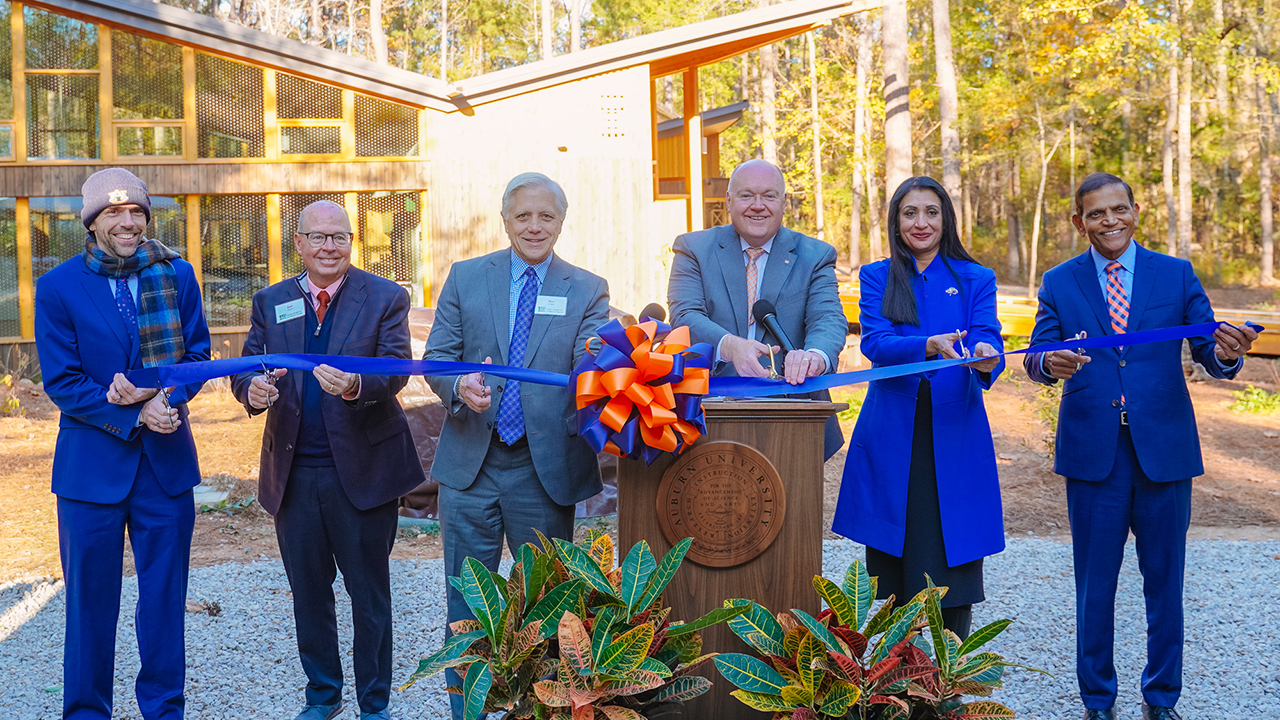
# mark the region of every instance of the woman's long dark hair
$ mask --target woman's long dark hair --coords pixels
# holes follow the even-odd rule
[[[900,235],[899,212],[904,198],[911,191],[917,189],[929,190],[937,196],[941,205],[943,222],[938,254],[958,285],[963,285],[947,259],[959,259],[977,263],[963,246],[958,235],[956,213],[951,199],[943,187],[935,180],[924,175],[906,179],[896,190],[891,199],[888,211],[889,244],[891,253],[889,276],[882,302],[881,313],[893,323],[920,326],[916,299],[912,288],[915,271],[915,258]]]

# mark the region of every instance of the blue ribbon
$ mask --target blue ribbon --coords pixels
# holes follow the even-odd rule
[[[561,387],[569,387],[570,376],[551,372],[491,364],[307,354],[270,354],[130,370],[126,376],[137,387],[167,387],[202,382],[220,377],[270,368],[285,368],[310,371],[320,364],[327,364],[342,371],[361,374],[403,376],[411,375],[453,376],[479,372],[508,379]],[[932,371],[973,362],[973,358],[955,358],[879,367],[866,370],[817,376],[794,386],[780,380],[738,377],[711,377],[710,396],[761,397],[802,393]],[[1214,322],[1063,341],[1000,353],[1004,356],[1065,350],[1112,348],[1209,336],[1225,322]],[[631,347],[623,332],[620,338],[611,334],[610,343],[618,342],[619,347]],[[595,360],[602,367],[612,364],[608,357]],[[1261,333],[1265,328],[1254,323],[1245,324]],[[635,442],[640,442],[633,427],[630,434]]]

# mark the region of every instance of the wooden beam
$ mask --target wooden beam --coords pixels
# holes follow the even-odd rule
[[[114,116],[114,105],[112,63],[112,50],[111,27],[98,23],[99,102],[99,126],[101,135],[99,155],[105,162],[114,162],[117,155],[115,129],[113,124]]]
[[[717,45],[663,58],[649,64],[651,77],[656,78],[684,71],[690,67],[710,65],[789,38],[800,35],[824,24],[819,22],[800,26],[790,27],[761,35],[748,37],[721,45]]]
[[[34,320],[35,316],[34,299],[34,287],[29,199],[25,197],[17,197],[15,203],[16,244],[18,279],[18,293],[20,316],[20,330],[23,338],[34,338]]]
[[[658,138],[657,127],[658,123],[657,106],[657,92],[655,79],[651,77],[649,81],[650,99],[650,135],[652,162],[652,188],[653,192],[652,199],[656,201],[659,196],[659,176],[660,172],[658,156]]]
[[[434,269],[432,250],[432,238],[430,230],[429,198],[429,190],[424,190],[419,193],[419,206],[422,243],[422,259],[420,271],[421,283],[423,290],[423,304],[428,307],[432,306],[432,281]]]
[[[263,81],[264,101],[263,109],[264,125],[264,153],[267,160],[277,160],[280,155],[279,130],[277,119],[277,75],[275,70],[265,69]]]
[[[342,150],[341,157],[345,160],[353,160],[356,156],[355,117],[355,107],[354,92],[343,89],[341,95],[343,119],[341,134],[341,142]]]
[[[688,161],[685,176],[687,193],[689,194],[687,223],[689,232],[705,229],[704,218],[702,171],[702,140],[699,94],[699,71],[696,66],[688,69],[683,73],[683,109],[686,127],[685,136],[687,145]]]
[[[193,267],[194,275],[203,292],[201,227],[200,210],[200,196],[188,193],[185,197],[186,219],[186,258]]]
[[[183,138],[183,159],[188,162],[194,161],[199,157],[198,136],[198,111],[196,99],[196,86],[197,82],[195,53],[194,49],[187,47],[182,47],[183,75],[183,117],[184,121]]]
[[[353,231],[351,264],[360,269],[365,269],[362,248],[362,229],[359,224],[358,194],[354,192],[345,192],[343,202]]]
[[[12,86],[14,110],[14,120],[12,142],[15,163],[26,163],[28,158],[27,95],[25,76],[25,40],[24,7],[21,2],[12,2],[10,8],[10,27],[12,42]]]
[[[268,260],[269,282],[273,284],[280,282],[282,278],[282,232],[280,195],[276,193],[268,193],[265,198],[266,204],[268,249]]]

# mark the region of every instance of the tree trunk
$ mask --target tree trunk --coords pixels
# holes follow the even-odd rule
[[[863,162],[864,180],[868,205],[868,213],[870,229],[869,236],[869,259],[874,262],[887,256],[883,246],[881,226],[884,206],[880,199],[877,179],[873,171],[871,162]]]
[[[949,9],[949,0],[932,0],[932,5],[936,68],[940,108],[940,129],[942,164],[942,184],[956,206],[961,211],[961,152],[958,128],[958,96],[956,72],[953,58]],[[957,227],[963,229],[963,213],[959,212]]]
[[[1176,0],[1185,3],[1181,24],[1183,43],[1180,72],[1177,152],[1178,160],[1178,256],[1190,260],[1193,237],[1192,211],[1191,114],[1192,109],[1193,55],[1189,40],[1190,30],[1185,11],[1191,8],[1192,0]]]
[[[388,47],[382,15],[382,0],[370,0],[370,15],[369,20],[370,34],[376,62],[383,65],[388,64]]]
[[[1028,297],[1036,298],[1036,279],[1038,259],[1038,247],[1042,226],[1042,219],[1043,205],[1049,165],[1061,142],[1061,135],[1055,142],[1052,148],[1046,153],[1046,131],[1043,120],[1038,111],[1040,166],[1040,177],[1035,206],[1032,233],[1030,244],[1030,261],[1028,267]]]
[[[1217,39],[1215,43],[1215,89],[1214,108],[1223,122],[1229,124],[1230,116],[1230,106],[1228,70],[1227,61],[1227,45],[1223,42],[1224,18],[1224,0],[1212,0],[1213,24],[1213,34]]]
[[[1269,116],[1270,105],[1266,81],[1260,74],[1256,81],[1255,94],[1258,109],[1259,175],[1260,206],[1261,222],[1261,244],[1260,281],[1264,286],[1277,284],[1274,269],[1274,208],[1272,199],[1271,120]]]
[[[973,244],[973,225],[974,205],[973,201],[974,187],[974,172],[970,162],[969,151],[962,145],[962,203],[963,244],[966,249],[972,250]]]
[[[908,16],[906,0],[886,0],[883,9],[882,35],[884,75],[885,121],[884,129],[886,153],[886,197],[890,197],[902,182],[912,175],[912,131],[909,98]]]
[[[1178,246],[1178,205],[1175,190],[1175,169],[1174,165],[1175,149],[1175,133],[1177,132],[1179,87],[1178,65],[1176,54],[1169,64],[1168,79],[1168,93],[1166,103],[1167,118],[1164,127],[1162,157],[1163,187],[1167,214],[1166,250],[1170,255],[1177,256]]]
[[[777,62],[776,48],[772,45],[767,45],[759,49],[760,61],[760,113],[762,130],[761,147],[763,160],[778,165],[777,143],[776,138],[777,128],[776,105],[776,84]]]
[[[855,269],[861,265],[861,216],[864,197],[870,198],[864,181],[866,120],[866,82],[869,71],[870,38],[864,27],[870,23],[860,19],[854,19],[858,29],[855,44],[855,85],[853,171],[851,181],[852,199],[850,231],[850,264]],[[875,207],[868,205],[869,216],[875,213]]]
[[[809,60],[809,74],[811,113],[811,135],[814,182],[814,206],[817,240],[825,241],[823,187],[823,175],[821,151],[821,118],[818,103],[817,74],[817,57],[813,30],[805,34]]]
[[[586,0],[567,0],[570,7],[571,37],[571,41],[569,49],[571,53],[581,50],[582,32],[582,22],[583,6]]]
[[[1020,180],[1017,159],[1013,158],[1009,163],[1007,229],[1007,267],[1008,277],[1005,282],[1012,282],[1019,276],[1021,268],[1021,250],[1019,214],[1016,201],[1020,193]]]
[[[1073,118],[1070,124],[1070,183],[1069,187],[1070,201],[1072,211],[1074,211],[1074,195],[1076,191],[1076,166],[1075,123]],[[1078,247],[1077,242],[1078,234],[1074,229],[1073,225],[1068,220],[1067,227],[1067,234],[1069,237],[1071,255],[1076,256]]]
[[[546,60],[553,57],[552,11],[552,7],[551,0],[541,0],[541,59]]]

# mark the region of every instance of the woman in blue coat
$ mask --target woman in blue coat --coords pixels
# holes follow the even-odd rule
[[[982,558],[1004,550],[1002,511],[994,450],[982,395],[1003,369],[1002,344],[997,313],[994,271],[979,265],[960,244],[952,201],[939,183],[925,176],[907,179],[893,194],[889,210],[890,258],[860,268],[861,352],[878,367],[969,355],[988,358],[970,364],[871,383],[851,440],[832,530],[867,546],[868,571],[879,578],[878,595],[906,601],[926,586],[926,573],[936,585],[950,588],[942,601],[944,624],[963,639],[969,634],[972,604],[983,600]]]

